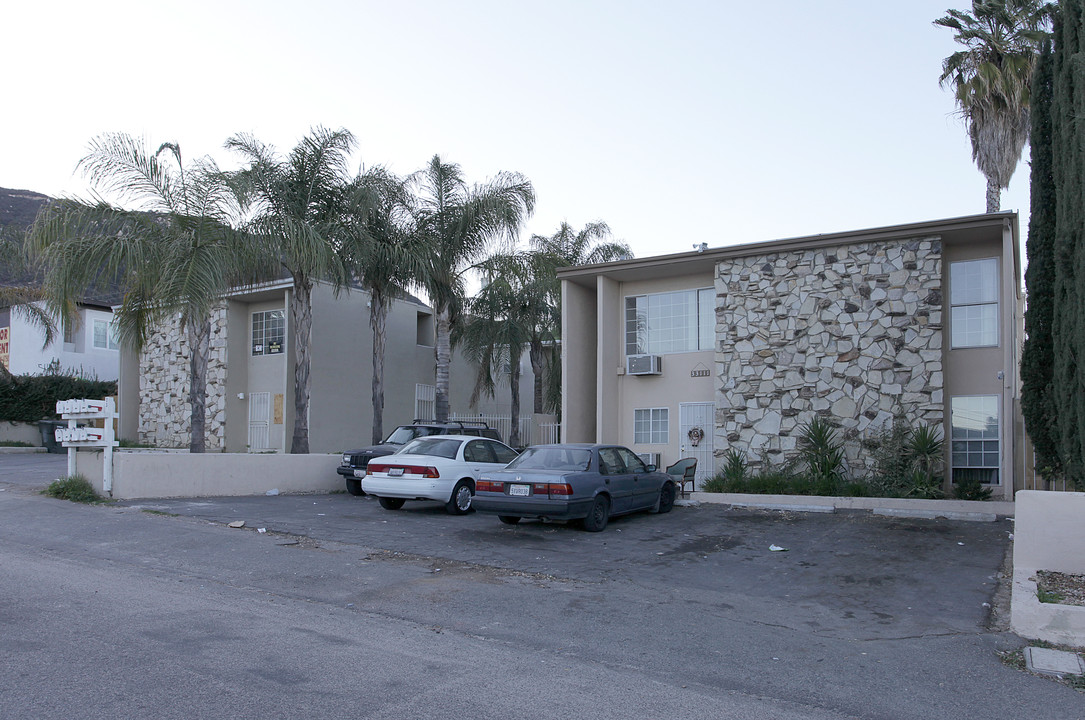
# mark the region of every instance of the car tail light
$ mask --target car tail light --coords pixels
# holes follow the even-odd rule
[[[389,474],[392,469],[398,469],[402,470],[402,474],[419,475],[425,478],[439,478],[440,476],[436,467],[430,466],[406,466],[386,464],[379,464],[371,462],[367,469],[368,473],[372,474],[376,473]]]
[[[548,494],[552,497],[567,497],[572,496],[573,492],[571,485],[564,483],[552,483],[548,485]]]
[[[504,481],[501,481],[480,480],[476,482],[476,492],[480,491],[487,492],[504,492]]]

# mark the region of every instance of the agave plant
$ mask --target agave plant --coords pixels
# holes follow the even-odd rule
[[[832,485],[844,477],[844,448],[836,429],[827,421],[818,416],[801,426],[800,445],[800,457],[806,464],[810,480],[816,484]]]

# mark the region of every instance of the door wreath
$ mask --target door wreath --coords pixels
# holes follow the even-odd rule
[[[701,428],[696,426],[689,429],[687,436],[693,447],[697,447],[705,435],[704,430]]]

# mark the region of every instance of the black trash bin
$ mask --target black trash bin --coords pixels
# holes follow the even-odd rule
[[[46,448],[48,452],[57,454],[66,452],[66,448],[57,442],[55,436],[55,429],[67,426],[67,421],[47,420],[42,420],[38,422],[42,438],[42,445]]]

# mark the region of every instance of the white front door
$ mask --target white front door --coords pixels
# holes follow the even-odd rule
[[[679,436],[682,458],[691,457],[697,460],[695,487],[699,487],[701,483],[711,478],[715,473],[713,446],[715,404],[711,403],[699,402],[695,403],[679,403],[680,425]]]
[[[257,392],[249,394],[249,413],[248,448],[250,452],[255,452],[270,449],[269,435],[271,392]]]

